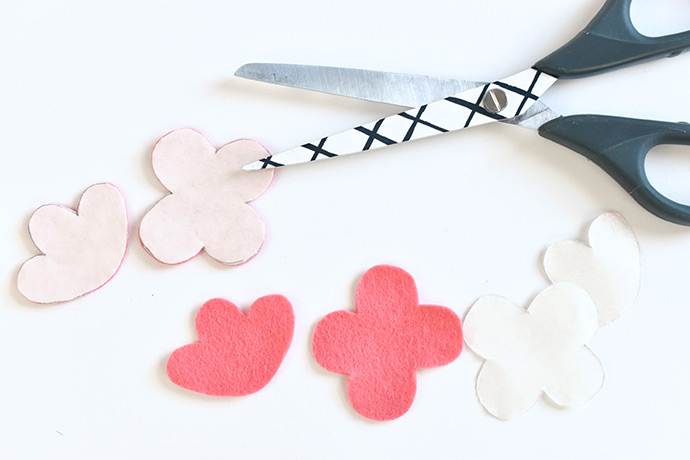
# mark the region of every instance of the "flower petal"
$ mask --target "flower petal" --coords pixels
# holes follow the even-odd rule
[[[477,395],[481,403],[489,413],[502,420],[509,420],[529,410],[536,402],[542,394],[542,389],[538,382],[534,381],[528,369],[521,369],[517,367],[506,368],[494,361],[486,361],[477,377]]]
[[[573,407],[588,401],[601,389],[604,379],[604,370],[600,361],[589,348],[583,346],[573,350],[563,358],[563,365],[551,369],[551,373],[544,387],[545,394],[558,405],[568,407]]]
[[[360,366],[355,373],[350,376],[347,389],[349,400],[355,410],[361,415],[370,419],[382,421],[395,419],[406,413],[412,405],[416,392],[416,374],[414,370],[388,366],[376,361],[369,361],[368,366]]]
[[[529,327],[529,315],[525,309],[502,297],[492,295],[488,295],[477,300],[466,315],[463,328],[465,342],[477,354],[488,360],[497,360],[514,359],[515,343],[525,343],[530,334]]]
[[[420,306],[414,313],[411,348],[410,348],[411,360],[416,368],[430,368],[448,364],[456,359],[461,354],[463,343],[462,326],[459,318],[453,311],[445,307],[437,306]]]
[[[415,282],[411,275],[399,268],[386,265],[379,265],[371,268],[364,274],[358,284],[355,298],[357,313],[381,319],[385,316],[389,316],[388,320],[399,320],[418,306],[418,296]]]
[[[170,194],[162,199],[150,210],[146,214],[140,223],[139,234],[142,245],[156,260],[166,264],[176,264],[184,262],[196,256],[203,248],[203,242],[195,229],[188,221],[188,217],[193,218],[189,207],[182,204],[180,200]]]
[[[343,374],[350,374],[356,366],[362,349],[357,331],[357,318],[353,312],[343,311],[337,311],[329,314],[318,323],[315,329],[312,342],[312,352],[318,364],[328,371]]]
[[[215,214],[214,227],[199,227],[199,233],[204,244],[204,250],[217,261],[227,265],[235,265],[243,263],[250,259],[258,253],[263,243],[265,236],[264,224],[254,209],[247,205],[241,204],[234,206],[226,206],[226,212]]]
[[[220,163],[219,172],[232,171],[230,174],[222,173],[222,180],[232,184],[231,193],[234,199],[246,203],[258,198],[269,186],[273,178],[275,169],[267,169],[255,171],[245,171],[241,169],[244,165],[270,155],[268,151],[257,142],[246,139],[242,139],[226,144],[216,152],[216,161]]]
[[[157,141],[152,153],[152,162],[155,174],[163,185],[169,190],[175,192],[180,189],[195,185],[199,176],[204,170],[208,169],[208,165],[212,160],[215,150],[211,144],[197,131],[190,129],[176,129]]]

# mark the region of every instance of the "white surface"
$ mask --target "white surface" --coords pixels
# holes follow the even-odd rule
[[[253,138],[274,152],[393,113],[397,108],[237,80],[231,76],[238,66],[254,60],[358,67],[485,80],[509,75],[529,66],[582,29],[603,1],[356,1],[334,4],[309,0],[236,2],[92,1],[7,2],[0,17],[0,118],[4,207],[2,271],[5,280],[0,305],[0,457],[29,459],[156,458],[178,459],[265,458],[662,458],[686,456],[689,451],[690,373],[686,360],[690,352],[690,229],[664,222],[644,211],[608,176],[581,156],[517,127],[494,125],[428,139],[382,151],[279,171],[269,191],[253,203],[266,222],[267,240],[257,257],[241,267],[224,267],[204,255],[174,268],[157,263],[139,245],[134,232],[121,270],[105,288],[76,301],[56,306],[32,306],[16,291],[18,265],[35,252],[27,233],[28,216],[41,204],[54,201],[73,206],[86,185],[106,180],[120,187],[128,202],[132,230],[164,191],[151,170],[150,153],[155,141],[174,128],[195,127],[217,147],[240,137]],[[487,414],[475,398],[474,383],[482,361],[467,349],[452,365],[420,372],[416,401],[406,416],[388,423],[367,423],[347,406],[344,377],[322,371],[310,354],[310,337],[318,320],[333,310],[352,307],[355,283],[368,268],[379,263],[397,264],[415,277],[422,302],[447,306],[462,316],[481,295],[497,294],[524,305],[548,284],[540,265],[544,247],[563,238],[584,239],[591,219],[610,209],[621,211],[631,224],[640,243],[643,272],[639,299],[623,317],[596,333],[589,345],[606,369],[607,379],[596,398],[575,409],[561,410],[543,402],[519,419],[503,423]],[[164,363],[172,350],[195,339],[193,318],[204,301],[220,295],[245,308],[261,295],[286,294],[296,310],[295,340],[274,380],[259,393],[241,398],[202,397],[176,388],[165,376]],[[677,121],[690,119],[689,54],[584,80],[559,82],[543,100],[560,113],[599,113]],[[654,151],[652,180],[690,204],[688,149],[670,147]],[[636,15],[651,33],[690,27],[690,4],[685,0],[634,0]]]

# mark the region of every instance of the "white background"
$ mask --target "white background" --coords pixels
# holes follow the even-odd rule
[[[159,265],[141,247],[135,232],[145,211],[166,192],[153,175],[149,155],[156,140],[171,130],[187,126],[200,130],[217,147],[238,138],[253,138],[275,152],[393,113],[394,107],[239,80],[232,73],[245,62],[259,61],[344,66],[482,80],[499,78],[520,71],[568,40],[597,12],[603,0],[551,1],[528,0],[262,1],[5,1],[0,14],[0,148],[2,155],[2,297],[0,301],[0,457],[8,459],[469,458],[665,458],[689,455],[690,229],[667,223],[645,212],[607,175],[582,157],[527,130],[497,124],[424,140],[374,153],[280,170],[269,190],[253,204],[265,219],[268,235],[260,255],[242,267],[225,268],[203,254],[177,267]],[[564,411],[543,400],[519,419],[503,423],[486,414],[475,397],[474,382],[482,361],[467,350],[449,366],[419,372],[417,398],[409,412],[395,421],[375,424],[350,409],[345,393],[345,377],[321,370],[310,353],[311,335],[317,322],[330,311],[353,308],[355,282],[374,264],[400,265],[417,279],[421,302],[448,306],[462,317],[479,296],[497,293],[525,306],[547,283],[540,261],[546,246],[560,239],[585,238],[589,222],[608,209],[622,212],[634,228],[642,250],[643,282],[637,303],[622,318],[597,332],[590,345],[605,365],[606,381],[599,395],[581,407]],[[23,299],[16,289],[16,271],[36,250],[26,232],[30,213],[45,202],[74,206],[85,187],[104,180],[116,184],[126,196],[130,220],[130,246],[119,273],[103,288],[71,303],[39,307]],[[245,308],[258,297],[274,293],[286,295],[295,306],[296,326],[293,343],[273,382],[256,394],[238,398],[208,397],[177,388],[165,376],[165,360],[175,348],[197,340],[192,321],[203,301],[222,296]],[[675,121],[690,120],[689,54],[596,77],[558,83],[543,100],[561,114],[599,113]],[[686,0],[634,0],[633,18],[642,31],[658,34],[690,28],[690,3]],[[649,173],[660,189],[689,204],[690,155],[685,147],[655,149]]]

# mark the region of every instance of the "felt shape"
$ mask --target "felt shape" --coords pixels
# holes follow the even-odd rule
[[[412,277],[400,268],[381,265],[372,268],[366,272],[358,284],[355,298],[356,312],[340,311],[329,314],[319,322],[314,333],[312,346],[314,357],[321,366],[332,372],[348,375],[347,392],[350,403],[359,414],[370,419],[383,421],[400,417],[411,407],[416,391],[416,369],[440,366],[450,363],[458,357],[463,346],[461,321],[450,309],[441,306],[419,305],[416,286]]]
[[[171,193],[164,197],[150,209],[141,222],[139,234],[143,247],[158,261],[168,264],[177,264],[191,259],[203,249],[213,258],[223,264],[232,265],[244,263],[257,254],[263,242],[265,234],[263,223],[257,214],[247,203],[255,199],[267,189],[273,177],[273,172],[268,170],[249,172],[240,169],[244,164],[265,156],[269,153],[259,144],[250,140],[238,140],[228,144],[216,151],[202,135],[192,129],[178,129],[161,138],[154,148],[152,155],[153,168],[160,181]]]
[[[554,282],[571,282],[586,290],[592,298],[598,309],[598,322],[600,327],[605,325],[616,319],[630,307],[637,297],[640,285],[641,272],[640,253],[637,241],[627,221],[618,213],[610,212],[602,215],[593,221],[589,229],[589,245],[575,241],[564,241],[558,242],[549,247],[544,258],[544,266],[548,277]]]
[[[294,327],[294,315],[290,302],[284,297],[277,294],[258,298],[244,315],[232,302],[218,298],[207,301],[201,308],[196,318],[196,328],[199,339],[198,343],[186,345],[174,351],[167,362],[167,373],[172,382],[184,388],[203,394],[219,396],[239,396],[254,393],[263,388],[275,375],[286,354],[292,339]]]
[[[584,290],[570,283],[559,283],[550,286],[538,294],[527,310],[502,297],[486,296],[479,299],[471,308],[464,321],[465,341],[471,349],[486,360],[478,376],[476,389],[479,400],[488,412],[501,420],[508,420],[521,414],[533,406],[544,392],[557,405],[568,407],[576,406],[589,400],[597,393],[603,384],[604,372],[600,361],[585,344],[597,330],[597,310],[592,300]]]
[[[100,183],[87,188],[81,197],[76,211],[60,205],[43,205],[35,211],[29,220],[29,233],[35,245],[42,253],[26,261],[19,270],[17,281],[18,290],[30,301],[43,304],[69,301],[95,290],[108,282],[117,271],[123,259],[126,250],[128,237],[128,222],[124,197],[114,185],[107,183]]]

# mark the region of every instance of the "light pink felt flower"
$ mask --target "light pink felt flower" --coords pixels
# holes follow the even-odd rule
[[[269,187],[273,174],[272,170],[244,171],[240,167],[269,154],[260,144],[250,140],[238,140],[224,146],[217,151],[202,135],[192,129],[178,129],[163,137],[155,146],[152,156],[153,168],[161,183],[171,192],[154,205],[141,222],[139,234],[143,246],[155,259],[167,264],[175,264],[187,261],[196,255],[203,249],[213,258],[226,265],[242,264],[257,254],[263,242],[265,234],[263,223],[257,214],[247,203],[261,195]]]

